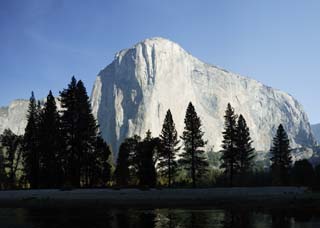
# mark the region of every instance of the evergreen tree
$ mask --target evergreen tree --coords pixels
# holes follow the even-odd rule
[[[138,144],[138,147],[136,152],[135,161],[138,168],[138,172],[137,172],[139,180],[139,185],[142,186],[156,187],[157,175],[155,166],[156,162],[155,156],[156,150],[157,145],[158,147],[159,139],[155,138],[152,138],[151,133],[148,129],[146,136],[143,141]]]
[[[57,108],[56,104],[55,99],[51,91],[50,91],[43,109],[41,113],[41,121],[39,125],[39,139],[40,161],[41,179],[41,183],[42,187],[51,188],[57,187],[61,186],[62,180],[62,161],[61,163],[62,155],[61,151],[62,149],[61,142],[60,121],[60,117]]]
[[[0,189],[4,189],[7,188],[7,174],[5,168],[5,164],[4,151],[2,150],[0,150]]]
[[[76,97],[77,83],[75,77],[72,77],[71,83],[69,84],[67,89],[65,89],[60,93],[61,101],[62,112],[61,121],[61,125],[63,137],[64,146],[63,157],[63,166],[65,174],[65,183],[78,187],[80,186],[80,168],[79,155],[77,141],[77,124],[79,117],[79,113],[77,113],[77,95]]]
[[[162,130],[160,137],[161,143],[161,148],[159,149],[159,153],[158,157],[159,161],[158,165],[161,175],[166,177],[168,181],[168,186],[170,187],[176,173],[177,165],[176,156],[177,152],[181,149],[178,146],[179,143],[178,136],[172,116],[170,109],[167,112],[163,125]]]
[[[292,169],[292,183],[297,186],[307,186],[311,187],[314,186],[316,178],[316,175],[312,165],[307,159],[303,159],[303,160],[296,161]]]
[[[96,139],[95,150],[93,156],[94,156],[92,160],[94,163],[89,165],[90,181],[90,186],[106,186],[107,182],[111,181],[110,180],[111,174],[111,166],[109,162],[109,158],[111,154],[110,148],[100,135],[98,135]]]
[[[243,116],[241,114],[238,119],[237,126],[237,134],[236,145],[238,156],[239,165],[239,169],[240,175],[244,175],[248,173],[251,169],[253,165],[253,160],[255,156],[254,153],[254,149],[252,146],[252,142],[249,129]]]
[[[31,188],[39,188],[39,134],[38,130],[39,120],[39,109],[37,106],[36,100],[32,91],[29,105],[27,119],[27,124],[23,140],[23,159],[25,175],[26,180],[29,182]]]
[[[89,186],[90,180],[90,170],[95,169],[95,165],[98,163],[94,163],[97,156],[96,151],[96,147],[98,128],[96,121],[92,113],[92,111],[89,97],[88,97],[86,89],[81,79],[77,84],[77,93],[78,112],[79,114],[77,134],[77,140],[79,148],[80,166],[81,167],[80,171],[80,175],[81,175],[85,185]]]
[[[288,184],[289,175],[289,171],[291,167],[292,162],[291,151],[288,137],[286,132],[281,124],[280,124],[278,128],[277,133],[273,140],[273,145],[270,152],[271,156],[271,168],[273,184],[278,185],[284,185]]]
[[[7,178],[6,185],[10,188],[15,188],[17,183],[17,172],[20,165],[21,167],[20,161],[21,163],[21,137],[16,135],[9,129],[5,129],[2,135],[1,136],[1,148],[3,153],[3,157],[4,167],[7,171],[8,176]]]
[[[149,130],[145,138],[142,142],[140,137],[136,135],[132,137],[126,139],[120,146],[115,174],[116,180],[118,185],[125,186],[129,184],[138,184],[142,186],[148,186],[153,187],[156,183],[156,171],[155,167],[156,159],[156,152],[159,146],[160,140],[157,138],[152,138]]]
[[[70,84],[69,84],[67,89],[63,90],[60,95],[61,97],[61,105],[63,109],[61,120],[62,131],[64,136],[65,146],[64,156],[66,177],[68,183],[76,187],[80,187],[82,182],[88,187],[90,180],[90,170],[94,167],[90,167],[93,163],[94,157],[92,154],[94,153],[97,134],[97,125],[92,113],[88,95],[82,81],[77,81],[73,76]]]
[[[117,185],[122,186],[128,186],[130,179],[130,164],[129,160],[130,150],[130,146],[126,139],[120,146],[118,155],[115,173],[115,177]]]
[[[222,134],[223,134],[222,154],[221,159],[222,163],[220,167],[220,168],[224,169],[225,176],[226,175],[229,179],[229,186],[233,186],[234,175],[235,176],[239,169],[238,155],[237,146],[237,134],[238,136],[237,127],[237,116],[234,111],[234,110],[230,104],[231,103],[228,103],[224,118],[225,118],[225,128]]]
[[[128,138],[125,140],[128,145],[129,155],[129,164],[130,178],[130,182],[133,184],[138,184],[139,180],[139,176],[140,160],[139,153],[138,148],[139,150],[139,145],[141,142],[141,137],[137,135],[133,135],[135,136]]]
[[[192,182],[193,187],[196,187],[197,183],[197,179],[201,178],[207,173],[208,169],[208,163],[206,157],[205,157],[203,148],[206,143],[203,139],[204,134],[201,129],[201,121],[196,112],[194,107],[190,101],[187,109],[185,118],[184,123],[185,121],[185,126],[183,134],[181,138],[184,142],[184,151],[181,155],[180,163],[186,170],[190,172],[191,176]]]

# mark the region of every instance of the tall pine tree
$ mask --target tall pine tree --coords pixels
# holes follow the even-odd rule
[[[289,173],[292,163],[291,150],[289,141],[288,136],[282,124],[280,124],[277,131],[276,135],[273,140],[273,145],[270,152],[271,156],[270,161],[271,159],[271,166],[272,180],[274,185],[287,185],[289,182]]]
[[[162,130],[160,136],[161,144],[161,148],[159,149],[159,153],[158,157],[159,161],[158,163],[158,167],[162,176],[166,177],[168,182],[167,182],[169,187],[171,187],[171,184],[174,179],[176,173],[177,167],[176,155],[180,148],[181,147],[178,147],[179,142],[178,138],[178,134],[175,128],[175,126],[170,109],[167,112],[163,125]]]
[[[238,157],[237,148],[237,116],[234,111],[230,103],[228,103],[224,118],[225,118],[225,128],[222,134],[223,134],[222,153],[221,159],[222,163],[220,167],[220,168],[224,169],[224,174],[228,177],[230,186],[233,186],[234,177],[239,169]]]
[[[82,183],[87,186],[90,184],[90,167],[94,162],[91,160],[95,157],[92,155],[95,150],[95,145],[97,133],[97,125],[92,113],[88,95],[82,81],[77,81],[73,76],[70,84],[69,84],[67,89],[63,90],[60,95],[61,97],[61,105],[63,109],[61,119],[62,133],[63,131],[65,145],[64,150],[65,171],[66,173],[67,183],[79,188]]]
[[[120,146],[117,160],[115,174],[115,178],[117,185],[122,186],[127,186],[129,185],[130,177],[130,161],[129,157],[130,153],[130,146],[126,139]]]
[[[254,148],[252,146],[252,141],[250,135],[250,131],[246,123],[246,121],[242,115],[240,115],[238,119],[237,126],[237,137],[236,144],[238,157],[239,167],[239,172],[241,176],[245,175],[250,171],[251,171],[253,164],[253,160],[255,156],[254,152]]]
[[[179,161],[182,166],[190,173],[193,187],[196,187],[198,179],[202,177],[207,173],[208,169],[208,163],[206,157],[205,157],[203,148],[206,143],[203,139],[204,134],[201,129],[201,121],[196,112],[194,107],[190,101],[187,109],[185,118],[184,123],[185,121],[185,126],[183,134],[181,138],[184,142],[184,151],[181,155],[181,159]]]
[[[80,79],[77,84],[77,100],[78,108],[77,106],[79,117],[77,124],[77,140],[79,148],[80,166],[81,167],[80,172],[81,178],[85,186],[90,186],[90,170],[95,169],[97,164],[95,161],[96,157],[98,157],[96,145],[97,135],[98,131],[98,127],[95,119],[92,113],[92,111],[89,97],[88,97],[86,89],[82,81]]]
[[[27,124],[23,140],[23,159],[25,175],[26,179],[29,183],[31,188],[38,188],[39,186],[39,130],[39,110],[33,91],[30,99],[27,117]]]
[[[61,121],[61,125],[64,145],[63,152],[63,165],[65,176],[65,181],[64,179],[66,185],[71,185],[76,187],[80,187],[80,166],[78,152],[79,149],[77,143],[77,123],[79,118],[79,114],[77,112],[77,97],[76,93],[77,87],[77,80],[73,76],[71,82],[68,86],[68,88],[63,90],[60,94],[61,104],[62,110]]]
[[[51,91],[50,91],[43,109],[41,113],[41,121],[39,125],[39,148],[40,154],[41,186],[47,188],[52,188],[61,186],[63,173],[62,172],[62,149],[60,125],[60,117],[57,108],[56,104],[55,99]]]
[[[143,141],[139,142],[136,153],[135,158],[136,165],[138,168],[138,173],[137,171],[140,186],[144,186],[155,187],[156,185],[157,179],[157,175],[155,166],[156,162],[156,150],[159,143],[159,139],[157,138],[152,138],[151,133],[148,129],[146,136]]]

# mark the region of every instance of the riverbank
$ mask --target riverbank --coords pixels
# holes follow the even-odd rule
[[[258,188],[221,188],[199,189],[152,189],[148,190],[130,189],[79,189],[67,191],[55,190],[28,190],[6,191],[0,191],[0,207],[19,207],[23,208],[32,207],[79,207],[83,206],[90,207],[150,207],[175,207],[198,206],[218,206],[218,207],[243,205],[244,206],[293,206],[293,207],[301,205],[310,206],[320,205],[320,194],[308,192],[306,188],[286,187],[260,187]]]

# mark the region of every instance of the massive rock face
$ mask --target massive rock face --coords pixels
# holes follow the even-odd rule
[[[116,152],[124,138],[137,134],[143,137],[149,128],[156,137],[160,132],[167,109],[171,109],[178,132],[181,136],[184,126],[185,111],[189,102],[193,103],[202,121],[205,137],[208,141],[208,147],[214,146],[215,150],[220,150],[224,125],[224,114],[228,101],[234,107],[237,113],[243,114],[250,128],[255,148],[259,151],[269,151],[271,144],[272,138],[279,124],[282,123],[287,131],[293,148],[298,147],[313,147],[315,143],[307,116],[302,107],[294,98],[286,93],[266,86],[255,80],[241,76],[202,62],[188,53],[175,43],[162,38],[153,38],[142,41],[132,48],[123,50],[116,54],[114,61],[98,74],[92,93],[92,103],[93,111],[98,120],[103,136]]]
[[[208,149],[213,146],[215,151],[220,149],[224,124],[223,116],[228,102],[235,108],[236,112],[244,115],[250,128],[255,148],[260,151],[259,158],[264,159],[267,151],[269,151],[274,133],[281,122],[287,131],[293,148],[298,148],[295,154],[297,158],[311,157],[313,153],[311,149],[316,143],[311,131],[307,116],[302,107],[293,97],[285,93],[266,86],[255,80],[237,75],[211,65],[204,63],[192,56],[175,43],[162,38],[152,38],[136,44],[133,48],[120,51],[112,63],[99,73],[94,86],[91,99],[93,112],[97,119],[104,138],[112,147],[115,154],[124,138],[137,134],[143,137],[149,128],[155,136],[159,135],[167,109],[171,109],[178,132],[181,136],[184,126],[184,118],[187,105],[191,101],[202,120],[205,137],[208,141]],[[28,106],[28,100],[15,100],[8,107],[0,108],[0,134],[4,129],[9,128],[16,134],[23,134],[26,124],[26,117]]]
[[[2,133],[7,128],[11,129],[14,133],[19,135],[24,134],[25,127],[27,123],[27,117],[26,119],[29,102],[28,100],[24,100],[20,99],[21,100],[14,100],[8,107],[4,107],[0,108],[0,133]]]

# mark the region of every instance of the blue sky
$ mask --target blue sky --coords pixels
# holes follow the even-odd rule
[[[32,89],[38,98],[46,96],[50,88],[56,94],[66,86],[72,75],[83,80],[90,92],[97,73],[112,61],[115,53],[121,49],[130,47],[134,44],[148,37],[160,36],[173,40],[195,56],[204,61],[258,80],[268,85],[288,92],[302,103],[309,116],[311,123],[320,123],[320,72],[320,0],[270,0],[266,1],[250,0],[134,0],[94,0],[90,1],[72,0],[0,0],[0,105],[6,105],[15,98],[28,98]]]

